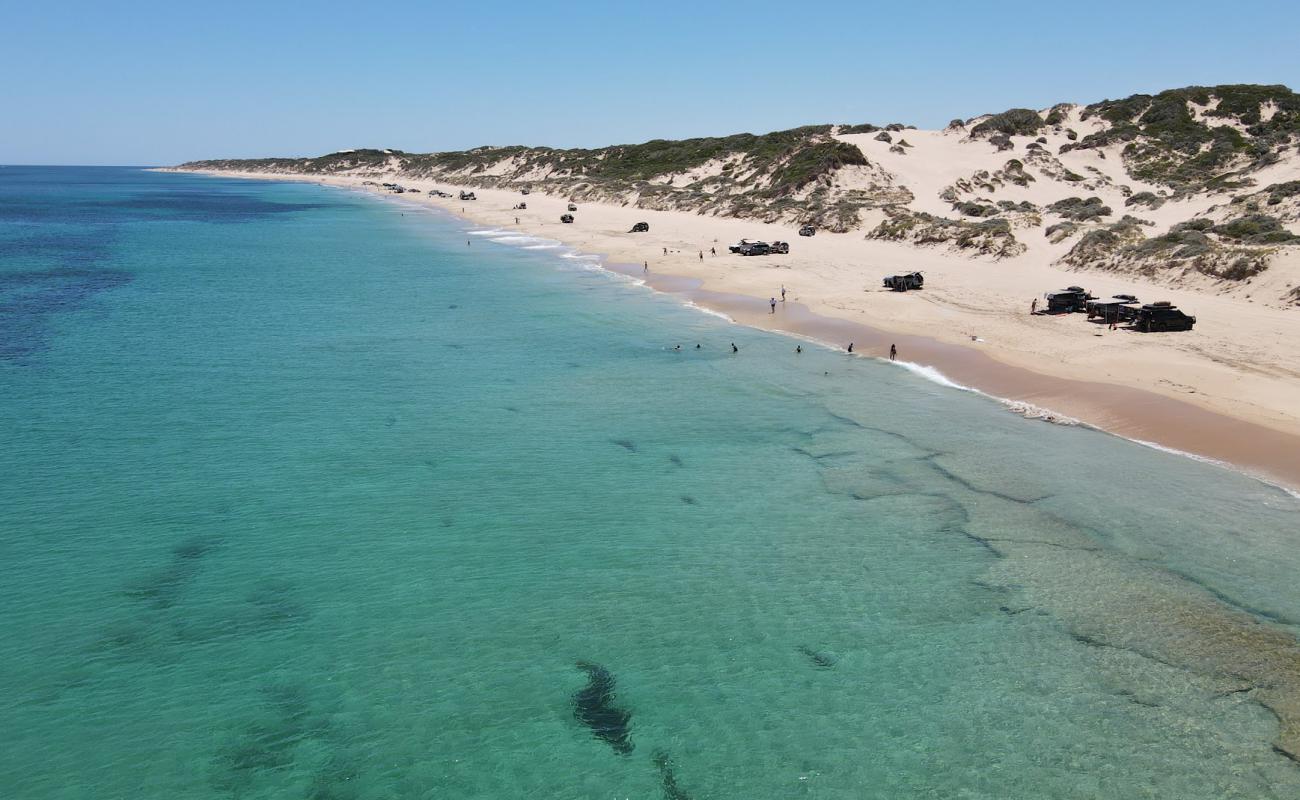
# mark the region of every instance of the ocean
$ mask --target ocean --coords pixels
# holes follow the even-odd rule
[[[1242,474],[1089,430],[1024,419],[991,400],[907,369],[727,323],[554,244],[484,229],[412,204],[307,184],[242,181],[132,169],[0,167],[0,692],[0,798],[68,798],[1292,798],[1300,796],[1300,765],[1283,753],[1300,710],[1300,500]]]

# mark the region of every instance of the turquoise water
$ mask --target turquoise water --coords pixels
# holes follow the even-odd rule
[[[1300,797],[1300,767],[1272,748],[1280,723],[1212,641],[1219,630],[1269,630],[1292,644],[1300,626],[1300,503],[1281,491],[1230,472],[1089,431],[1022,420],[980,396],[944,388],[894,366],[794,343],[699,313],[539,242],[512,240],[403,204],[307,185],[251,183],[129,169],[0,168],[0,547],[0,796],[19,798],[785,798]]]

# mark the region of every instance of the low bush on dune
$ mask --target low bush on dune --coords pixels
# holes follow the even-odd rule
[[[988,139],[989,143],[994,145],[1000,153],[1014,148],[1014,144],[1008,135],[1000,133],[996,133]]]
[[[912,212],[905,209],[893,209],[889,216],[866,236],[870,239],[904,241],[923,246],[946,245],[955,250],[1002,258],[1020,255],[1027,247],[1016,240],[1009,221],[1001,218],[983,218],[976,222],[939,217],[923,212]]]
[[[1293,234],[1283,226],[1282,222],[1274,217],[1257,213],[1240,217],[1213,226],[1211,230],[1223,238],[1246,244],[1264,245],[1273,244],[1290,244],[1300,242],[1300,236]]]
[[[1111,215],[1111,209],[1103,203],[1099,197],[1094,196],[1086,199],[1075,197],[1067,198],[1053,203],[1047,206],[1047,210],[1070,220],[1081,222],[1092,220]]]
[[[953,204],[953,209],[964,216],[973,217],[991,217],[995,216],[1000,212],[997,207],[974,202],[966,201],[968,202],[957,202]]]
[[[1270,185],[1266,190],[1269,194],[1267,202],[1268,205],[1280,205],[1284,199],[1300,195],[1300,181],[1291,181],[1288,182]]]
[[[980,135],[1000,133],[1006,135],[1034,135],[1045,126],[1043,118],[1035,110],[1020,108],[1016,108],[992,116],[975,126],[971,131],[972,135]]]
[[[1125,206],[1145,206],[1155,210],[1165,203],[1163,198],[1149,191],[1143,191],[1134,194],[1125,199]]]

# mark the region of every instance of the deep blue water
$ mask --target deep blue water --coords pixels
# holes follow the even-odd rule
[[[1283,664],[1257,630],[1292,640],[1300,626],[1297,500],[1256,480],[1089,431],[1027,421],[978,396],[945,388],[891,365],[809,347],[701,314],[546,243],[514,240],[403,204],[310,185],[245,182],[129,169],[0,167],[0,661],[0,798],[426,798],[1298,797],[1300,768],[1271,748],[1279,721],[1225,666],[1224,635],[1246,663]]]

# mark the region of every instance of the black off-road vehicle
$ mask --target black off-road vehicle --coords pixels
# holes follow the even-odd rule
[[[808,237],[814,236],[816,232],[816,228],[811,225],[804,225],[798,230],[798,235]]]
[[[459,199],[463,201],[473,200],[477,200],[475,193],[471,192],[461,191],[459,195]]]
[[[574,216],[571,214],[563,214],[560,218],[561,223],[574,223]]]
[[[630,232],[649,232],[649,227],[648,223],[644,222],[638,222],[633,225]]]
[[[1196,321],[1195,317],[1187,315],[1167,301],[1162,301],[1144,305],[1137,309],[1133,318],[1133,326],[1140,331],[1144,332],[1167,331],[1182,331],[1191,330]]]
[[[888,276],[883,279],[883,283],[884,287],[896,291],[920,290],[923,286],[924,280],[922,273],[917,272],[907,274]]]
[[[1078,311],[1085,311],[1087,301],[1092,297],[1084,288],[1072,285],[1064,290],[1045,294],[1046,306],[1044,310],[1048,313],[1072,313]]]

